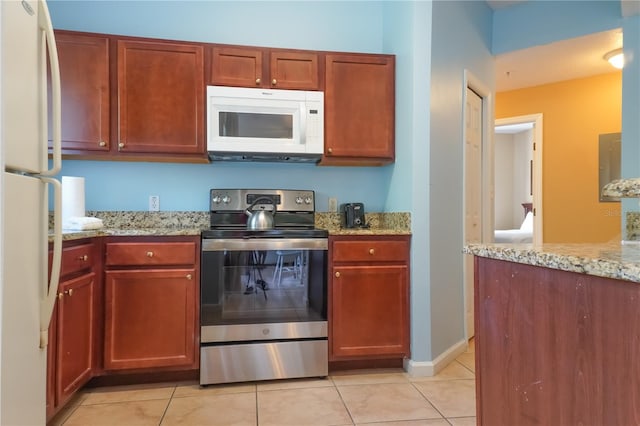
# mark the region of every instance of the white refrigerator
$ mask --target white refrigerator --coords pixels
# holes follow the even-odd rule
[[[47,335],[58,285],[61,247],[60,204],[60,183],[53,178],[60,170],[60,94],[58,64],[52,27],[46,3],[40,0],[0,0],[0,160],[3,170],[0,183],[0,425],[45,425]],[[55,220],[54,252],[50,282],[48,278],[48,214],[50,193],[54,196]],[[50,169],[47,151],[48,130],[47,91],[47,63],[51,74],[52,108],[51,112],[54,144],[53,162]]]

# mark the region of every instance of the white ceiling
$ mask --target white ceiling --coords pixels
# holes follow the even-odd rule
[[[525,49],[506,53],[496,56],[496,88],[497,92],[592,76],[616,71],[603,57],[607,52],[622,47],[622,29],[612,30]],[[640,11],[640,0],[621,0],[623,11],[627,17]],[[527,0],[486,0],[490,7],[494,10],[515,5]]]
[[[496,88],[497,92],[532,86],[608,73],[617,71],[603,57],[607,52],[622,47],[622,29],[616,29],[530,48],[506,53],[496,56]]]

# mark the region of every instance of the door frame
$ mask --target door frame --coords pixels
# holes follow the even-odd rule
[[[533,165],[532,175],[533,180],[532,184],[534,217],[534,226],[533,245],[541,245],[543,241],[543,188],[542,184],[543,174],[543,114],[540,113],[496,119],[494,129],[499,126],[532,123],[533,125],[534,140]]]
[[[465,123],[467,99],[467,88],[473,91],[482,99],[481,164],[482,193],[480,198],[481,202],[481,227],[482,243],[493,242],[494,212],[494,124],[495,119],[494,102],[494,94],[488,85],[478,78],[470,71],[465,68],[463,77],[462,122],[462,147],[466,140],[466,128]],[[473,267],[468,267],[469,263],[463,257],[463,277],[462,288],[464,303],[464,334],[467,341],[474,335],[473,325],[468,325],[467,316],[470,308],[473,313],[474,305],[474,299],[473,292],[467,291],[467,283],[472,282],[474,272]],[[464,220],[466,209],[464,198],[465,191],[464,182],[465,167],[466,161],[463,147],[463,210],[462,214],[463,222],[463,246],[467,240]]]

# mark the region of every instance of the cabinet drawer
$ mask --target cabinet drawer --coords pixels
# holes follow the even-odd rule
[[[191,265],[196,263],[196,244],[193,242],[182,242],[160,243],[147,242],[139,243],[128,242],[126,243],[108,243],[106,246],[106,265],[120,265],[124,266],[133,265]]]
[[[334,262],[399,262],[408,260],[407,242],[403,241],[379,241],[374,240],[370,241],[335,241],[332,246],[332,258]]]
[[[63,248],[61,264],[61,276],[63,276],[79,271],[90,268],[93,264],[95,255],[95,246],[92,244],[83,244],[81,245]]]

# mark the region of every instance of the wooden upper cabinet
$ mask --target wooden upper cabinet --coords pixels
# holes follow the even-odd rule
[[[56,30],[56,41],[60,67],[61,91],[62,145],[63,153],[78,151],[109,151],[110,143],[110,121],[109,40],[107,36],[91,35],[82,35]],[[51,118],[49,118],[49,135],[51,135]],[[51,115],[51,104],[48,109]],[[49,94],[51,88],[49,83]]]
[[[273,50],[270,53],[270,81],[268,82],[272,88],[287,89],[312,90],[318,90],[320,86],[319,81],[319,75],[318,54],[314,52],[308,52]]]
[[[227,47],[212,47],[212,60],[210,80],[213,85],[248,87],[261,87],[263,82],[263,49],[255,48]]]
[[[395,158],[395,57],[391,55],[345,54],[327,54],[325,58],[325,153],[320,165],[381,165],[393,162]]]
[[[304,90],[318,90],[320,86],[318,52],[288,50],[227,46],[213,46],[212,51],[211,68],[209,81],[214,85]]]
[[[118,112],[119,152],[127,152],[161,154],[204,154],[204,80],[203,49],[202,45],[130,40],[118,40],[117,45]]]

